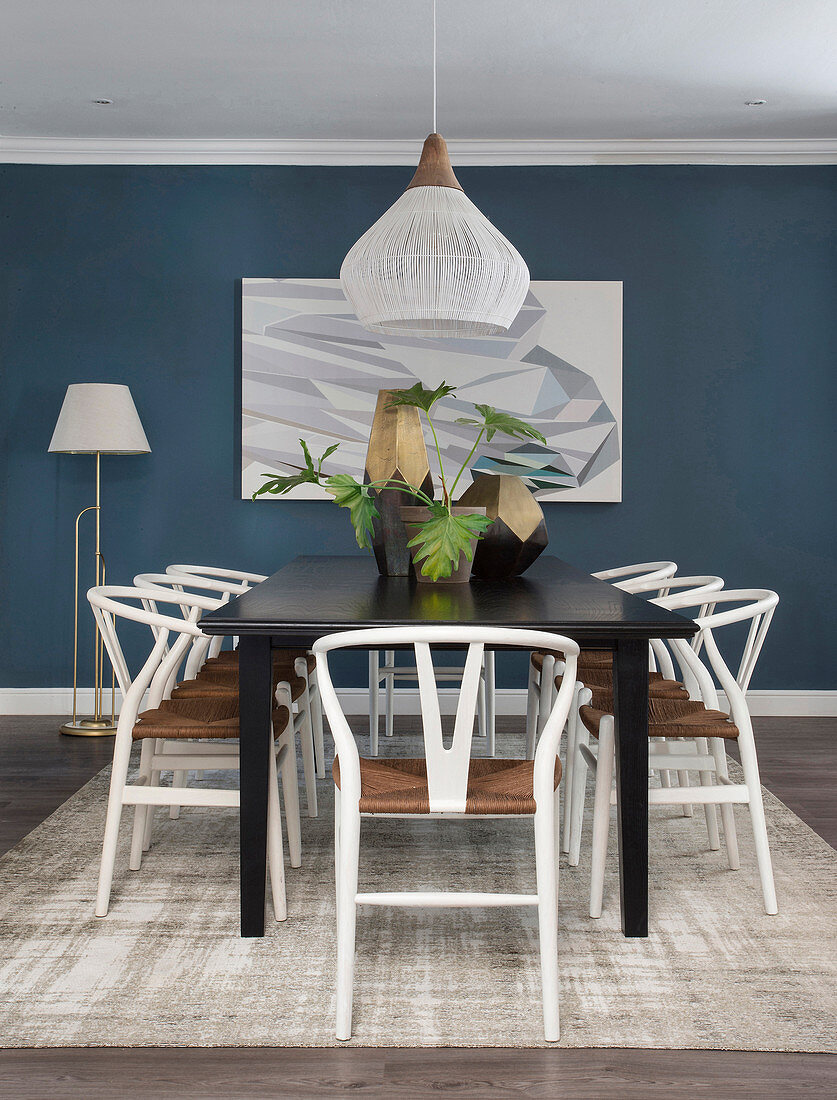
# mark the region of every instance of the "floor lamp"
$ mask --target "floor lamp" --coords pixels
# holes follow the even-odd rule
[[[109,736],[115,733],[115,688],[112,679],[110,714],[103,714],[103,679],[104,649],[97,626],[94,621],[94,715],[79,719],[77,711],[78,673],[79,581],[79,526],[81,518],[87,512],[95,512],[95,554],[94,585],[105,582],[105,564],[100,545],[100,487],[101,455],[106,454],[137,454],[151,452],[128,386],[116,384],[89,384],[69,384],[48,450],[54,453],[89,454],[96,456],[96,503],[78,513],[75,524],[73,712],[72,721],[60,726],[61,733],[78,736]]]

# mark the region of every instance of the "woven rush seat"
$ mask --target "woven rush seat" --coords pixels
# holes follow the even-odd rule
[[[300,658],[306,658],[308,674],[312,673],[316,666],[316,660],[313,655],[302,649],[280,648],[272,650],[272,658],[274,667],[281,666],[287,666],[293,668],[295,661]],[[203,667],[212,667],[221,666],[238,668],[239,660],[239,650],[222,650],[216,657],[208,658]]]
[[[172,701],[192,699],[230,699],[235,701],[237,707],[239,686],[237,675],[232,678],[202,678],[199,673],[197,678],[180,682],[173,690],[171,694]],[[290,683],[292,701],[295,702],[303,696],[306,686],[304,679],[286,671],[285,675],[274,676],[273,688],[274,692],[279,681]]]
[[[212,666],[208,668],[205,663],[193,681],[183,681],[179,687],[191,683],[199,685],[184,694],[190,694],[194,697],[199,697],[202,686],[208,685],[225,690],[229,694],[238,694],[239,676],[237,666]],[[290,684],[292,701],[297,701],[304,693],[308,685],[304,678],[296,675],[292,666],[273,666],[273,691],[279,682],[286,682]]]
[[[607,713],[613,713],[613,679],[611,669],[586,669],[580,677],[585,687],[591,691],[592,698],[590,704],[593,709]],[[688,691],[682,683],[678,681],[665,679],[659,671],[651,671],[649,675],[649,699],[689,699]],[[559,676],[555,678],[556,688],[560,689],[563,677]]]
[[[649,703],[649,736],[671,738],[715,738],[736,739],[739,735],[738,729],[723,712],[706,708],[701,702],[685,699],[668,699],[650,698]],[[597,737],[601,721],[610,711],[597,709],[591,706],[581,706],[579,714],[586,728],[592,735]]]
[[[430,806],[425,759],[372,759],[360,757],[361,791],[359,809],[361,813],[430,814]],[[510,759],[479,758],[470,760],[465,814],[529,815],[536,813],[533,791],[533,761]],[[332,771],[336,787],[340,788],[339,760],[335,760]],[[561,762],[556,758],[554,786],[557,790],[561,776]]]
[[[166,700],[157,708],[140,713],[132,734],[134,741],[149,738],[178,738],[209,739],[238,738],[239,731],[238,701],[227,698],[216,699]],[[272,714],[274,732],[277,736],[288,726],[289,714],[287,707],[274,707]]]
[[[613,653],[608,650],[581,650],[578,662],[578,669],[601,668],[607,669],[612,667]],[[531,663],[540,673],[542,670],[545,653],[540,651],[536,651],[531,654]],[[556,660],[564,660],[560,654],[551,653]]]

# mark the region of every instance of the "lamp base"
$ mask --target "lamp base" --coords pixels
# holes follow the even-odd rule
[[[74,722],[65,723],[60,728],[60,733],[66,735],[88,737],[104,737],[116,735],[116,727],[108,718],[90,718],[78,719]]]

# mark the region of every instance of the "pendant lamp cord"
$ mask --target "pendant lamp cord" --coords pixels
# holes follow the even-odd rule
[[[436,0],[433,0],[432,8],[433,10],[433,131],[435,134],[437,127],[437,76],[436,72],[437,64],[436,60],[437,54],[436,10]]]

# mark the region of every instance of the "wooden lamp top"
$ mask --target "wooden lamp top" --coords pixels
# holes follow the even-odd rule
[[[431,133],[425,140],[417,169],[407,189],[423,186],[437,186],[463,190],[453,171],[444,138],[439,133]]]

